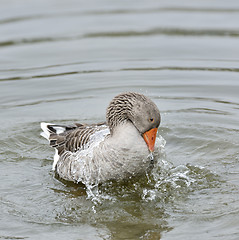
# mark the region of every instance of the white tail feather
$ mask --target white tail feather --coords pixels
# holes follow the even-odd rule
[[[41,122],[40,127],[41,125],[41,128],[43,131],[40,135],[48,140],[49,140],[50,134],[53,132],[49,130],[49,127],[53,128],[56,131],[53,131],[57,134],[58,134],[62,133],[66,131],[66,127],[57,125],[56,124]]]
[[[47,126],[49,125],[53,125],[50,123],[41,122],[40,124],[41,128],[43,131],[40,135],[48,140],[49,140],[50,134],[50,133]]]
[[[66,128],[63,126],[56,126],[58,125],[54,126],[54,125],[55,124],[51,125],[56,131],[56,134],[58,134],[62,133],[66,131]]]
[[[55,126],[55,124],[48,123],[42,122],[41,122],[40,126],[43,131],[40,135],[45,138],[49,141],[50,141],[49,138],[51,133],[48,127],[49,126],[53,127],[56,131],[57,134],[61,133],[65,131],[65,127]],[[59,159],[58,151],[56,148],[55,151],[53,166],[52,169],[55,170],[56,165]]]
[[[59,158],[58,150],[56,149],[55,148],[54,162],[53,163],[52,170],[55,170],[57,162],[58,162]]]

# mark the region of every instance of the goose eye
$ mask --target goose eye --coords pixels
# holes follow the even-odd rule
[[[154,118],[150,118],[150,120],[149,118],[150,122],[154,123],[152,122],[154,122]]]

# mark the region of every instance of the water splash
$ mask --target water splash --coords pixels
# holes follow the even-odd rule
[[[152,152],[150,152],[150,153],[147,157],[153,165],[154,162],[154,157]]]
[[[90,200],[95,204],[100,204],[101,202],[101,198],[100,200],[99,194],[98,185],[91,185],[87,184],[86,186],[87,190],[86,191],[88,199],[92,199]]]
[[[100,185],[86,185],[87,189],[87,197],[93,202],[96,207],[106,202],[115,202],[125,200],[134,199],[138,201],[142,201],[149,202],[156,201],[162,204],[179,199],[187,197],[190,192],[199,189],[211,187],[215,186],[219,182],[219,177],[214,173],[200,166],[194,166],[189,164],[176,166],[167,160],[167,157],[165,151],[165,146],[166,142],[160,135],[156,140],[157,145],[154,153],[150,153],[147,157],[147,161],[151,162],[150,166],[143,176],[133,176],[124,181],[119,182],[115,181],[111,181]],[[94,207],[93,212],[97,210]]]

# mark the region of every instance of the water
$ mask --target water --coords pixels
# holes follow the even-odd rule
[[[166,239],[239,239],[238,181],[239,169],[238,159],[239,139],[238,119],[239,119],[238,42],[239,2],[235,0],[227,1],[152,1],[38,1],[11,1],[0,2],[0,167],[1,184],[0,189],[0,239]],[[139,179],[133,178],[123,184],[114,182],[86,190],[83,185],[70,184],[57,178],[51,170],[54,152],[40,135],[39,123],[43,121],[64,124],[75,122],[83,122],[90,123],[104,121],[106,108],[112,97],[121,92],[128,91],[139,91],[152,98],[162,113],[162,122],[159,133],[167,142],[152,171]]]

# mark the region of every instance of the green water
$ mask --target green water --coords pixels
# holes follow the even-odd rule
[[[238,162],[239,146],[239,130],[238,126],[239,112],[239,5],[239,1],[185,1],[76,1],[10,1],[0,1],[0,206],[0,239],[70,239],[74,240],[111,239],[166,239],[228,239],[234,240],[239,239],[239,166]],[[136,91],[149,96],[157,105],[161,112],[162,122],[158,133],[165,139],[166,144],[151,174],[143,176],[139,179],[130,179],[124,183],[108,183],[90,192],[81,185],[71,184],[57,179],[51,169],[54,152],[40,135],[39,123],[43,121],[64,124],[75,122],[95,123],[105,120],[105,110],[112,97],[121,92]]]

